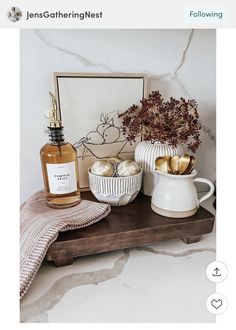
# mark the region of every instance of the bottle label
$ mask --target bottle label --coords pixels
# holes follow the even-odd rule
[[[50,193],[55,194],[62,194],[71,193],[77,191],[77,185],[76,170],[75,161],[71,161],[73,162],[54,164],[46,164],[49,185],[49,189]]]

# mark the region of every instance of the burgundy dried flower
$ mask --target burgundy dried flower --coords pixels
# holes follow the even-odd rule
[[[165,143],[175,146],[179,143],[186,144],[189,150],[195,153],[201,143],[200,138],[200,131],[201,127],[197,110],[197,102],[194,100],[185,100],[183,97],[178,100],[172,98],[165,102],[159,91],[153,91],[147,98],[143,98],[140,102],[142,106],[133,105],[119,116],[122,120],[122,127],[123,133],[127,140],[132,144],[138,136],[139,137],[146,141]]]

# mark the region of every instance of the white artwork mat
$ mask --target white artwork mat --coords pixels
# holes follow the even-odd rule
[[[122,128],[121,119],[117,116],[134,104],[139,104],[140,100],[146,95],[146,76],[144,75],[103,75],[88,75],[61,73],[55,73],[56,93],[63,124],[67,130],[66,137],[69,142],[73,144],[77,151],[79,171],[80,188],[89,188],[88,175],[88,169],[96,160],[111,157],[119,157],[123,159],[133,159],[134,151],[136,143],[131,145],[125,138],[122,132]]]

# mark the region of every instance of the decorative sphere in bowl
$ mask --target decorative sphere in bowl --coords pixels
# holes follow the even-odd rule
[[[137,164],[137,163],[131,160],[127,160],[120,162],[117,166],[117,172],[118,176],[122,177],[127,176],[135,175],[139,173],[140,172],[140,168]]]
[[[133,201],[137,195],[141,188],[142,180],[142,168],[137,174],[128,176],[118,177],[110,177],[100,176],[92,173],[90,168],[88,172],[89,176],[89,181],[90,189],[93,194],[100,202],[107,203],[113,206],[120,206],[125,205]]]
[[[91,173],[95,174],[96,175],[109,177],[112,176],[114,171],[114,167],[112,163],[106,160],[99,160],[95,162],[94,163],[91,168]]]

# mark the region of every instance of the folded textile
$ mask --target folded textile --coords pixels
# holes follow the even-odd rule
[[[32,282],[43,260],[50,245],[57,239],[59,232],[64,231],[82,228],[97,222],[108,215],[110,211],[110,206],[106,204],[83,200],[77,205],[73,207],[64,209],[53,209],[47,206],[44,192],[37,192],[28,199],[21,209],[20,238],[20,298],[22,298]]]

